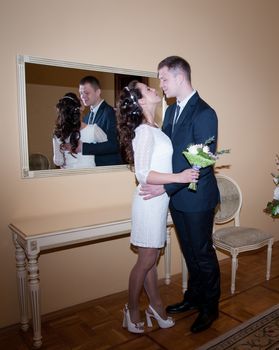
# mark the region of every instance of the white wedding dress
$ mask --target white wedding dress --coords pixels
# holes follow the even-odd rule
[[[165,245],[166,237],[166,227],[169,198],[166,193],[148,200],[144,200],[142,196],[139,195],[140,185],[145,184],[148,174],[152,170],[164,173],[172,173],[172,155],[173,151],[172,144],[169,138],[158,128],[153,127],[146,124],[142,124],[135,129],[135,136],[133,142],[135,173],[137,179],[139,183],[134,193],[132,209],[132,218],[131,243],[136,246],[154,248],[160,248]]]
[[[82,155],[82,153],[78,153],[73,155],[69,152],[60,150],[61,141],[55,135],[53,138],[53,160],[54,164],[62,168],[67,169],[76,168],[74,169],[83,168],[92,168],[96,166],[95,161],[95,155]],[[107,136],[105,132],[96,124],[91,124],[86,126],[80,130],[80,141],[88,143],[92,143],[107,142]],[[67,144],[69,142],[69,138],[66,141]]]

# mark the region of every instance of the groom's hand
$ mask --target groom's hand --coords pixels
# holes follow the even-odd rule
[[[141,185],[139,195],[144,197],[142,198],[145,200],[146,200],[162,195],[165,191],[164,187],[163,185],[159,185],[143,184],[145,185]]]

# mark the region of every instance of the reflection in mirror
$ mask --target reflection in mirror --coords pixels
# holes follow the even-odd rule
[[[54,127],[57,116],[56,105],[60,98],[64,96],[66,92],[72,92],[79,96],[79,83],[82,78],[89,75],[95,77],[100,81],[101,89],[101,97],[111,106],[115,109],[119,94],[122,88],[128,84],[131,80],[136,79],[160,91],[159,84],[156,73],[121,69],[117,68],[98,66],[25,56],[17,56],[18,78],[19,108],[21,163],[22,177],[26,178],[64,175],[80,173],[112,171],[126,169],[126,165],[97,166],[93,168],[77,169],[60,169],[53,162],[53,149],[52,140]],[[162,118],[162,105],[157,109],[156,121],[161,126]],[[89,112],[89,108],[86,107],[81,118]]]

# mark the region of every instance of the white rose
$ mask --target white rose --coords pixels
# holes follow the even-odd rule
[[[208,146],[207,145],[203,147],[203,152],[208,153],[209,153],[210,150]]]
[[[279,182],[279,178],[277,177],[273,177],[273,181],[277,186]]]
[[[279,186],[275,188],[274,192],[273,199],[278,200],[279,200]]]
[[[198,154],[198,150],[197,150],[199,145],[192,145],[188,147],[189,154],[190,153],[195,155]]]

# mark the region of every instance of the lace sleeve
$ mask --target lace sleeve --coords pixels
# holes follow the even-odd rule
[[[134,158],[135,174],[137,179],[140,184],[145,184],[150,171],[151,159],[153,151],[154,145],[154,140],[153,136],[152,131],[149,126],[140,126],[136,131],[136,136],[133,142]]]
[[[57,137],[55,135],[53,138],[53,161],[55,165],[63,167],[65,161],[64,157],[64,153],[60,151],[60,143]]]

